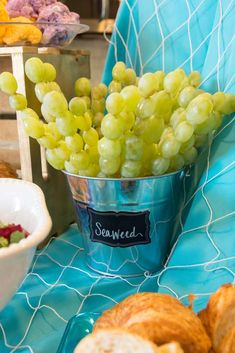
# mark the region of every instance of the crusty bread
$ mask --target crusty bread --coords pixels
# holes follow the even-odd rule
[[[84,339],[80,341],[74,352],[75,353],[131,353],[159,353],[157,346],[150,342],[137,335],[123,331],[122,329],[114,329],[112,330],[101,330],[95,333],[87,335]]]
[[[80,342],[73,353],[184,353],[179,344],[174,342],[165,345],[161,347],[158,347],[150,341],[143,338],[138,335],[125,331],[122,329],[109,329],[105,330],[100,330],[88,335]]]
[[[211,297],[206,308],[199,313],[199,317],[201,320],[212,341],[213,349],[215,353],[235,353],[235,286],[231,284],[226,284],[219,288],[219,290],[214,294]]]
[[[158,348],[158,353],[184,353],[184,352],[180,346],[179,343],[171,342],[173,343],[166,344],[159,347]]]
[[[101,329],[114,328],[122,328],[150,340],[156,344],[160,345],[174,341],[179,342],[185,353],[208,353],[211,346],[210,340],[200,320],[192,310],[181,304],[179,300],[168,295],[156,293],[139,293],[130,296],[109,310],[105,311],[97,321],[94,327],[95,332]]]

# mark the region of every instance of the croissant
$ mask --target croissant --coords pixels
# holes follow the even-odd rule
[[[150,341],[143,338],[135,334],[125,331],[121,329],[110,329],[106,330],[100,330],[94,333],[87,335],[84,339],[83,338],[75,349],[74,353],[121,353],[119,352],[126,353],[184,353],[180,347],[178,343],[171,343],[158,348],[157,346]]]
[[[208,353],[211,347],[211,342],[200,320],[192,310],[181,304],[179,300],[168,295],[156,293],[139,293],[130,296],[112,308],[104,312],[96,322],[94,329],[94,333],[101,329],[114,328],[120,327],[150,340],[156,344],[159,345],[174,341],[180,344],[185,353]]]
[[[207,332],[211,339],[214,352],[217,353],[235,353],[235,286],[231,284],[226,284],[221,287],[216,293],[212,295],[210,299],[206,308],[199,313],[199,317],[201,320]]]

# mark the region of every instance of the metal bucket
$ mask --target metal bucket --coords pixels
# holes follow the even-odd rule
[[[82,235],[87,256],[87,265],[96,272],[108,275],[134,276],[146,273],[152,273],[162,268],[170,249],[177,217],[182,201],[183,188],[182,184],[185,172],[181,171],[157,177],[151,177],[131,179],[107,179],[82,177],[66,173],[75,205],[78,226]]]

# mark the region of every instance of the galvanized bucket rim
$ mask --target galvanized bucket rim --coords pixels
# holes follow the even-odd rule
[[[183,173],[183,174],[187,174],[187,172],[190,168],[188,166],[186,167],[181,169],[174,172],[169,173],[157,176],[152,175],[152,176],[141,177],[131,178],[107,178],[97,177],[83,176],[76,174],[70,173],[64,170],[62,170],[63,173],[68,176],[76,177],[79,179],[103,181],[111,181],[128,182],[132,182],[140,180],[147,180],[156,179],[165,178],[169,176],[175,175]]]

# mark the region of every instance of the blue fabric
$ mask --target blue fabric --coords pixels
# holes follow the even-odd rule
[[[81,236],[74,224],[61,236],[52,240],[48,246],[36,254],[32,268],[18,291],[4,310],[0,314],[0,353],[14,352],[55,353],[57,349],[67,323],[72,316],[81,312],[101,311],[111,306],[130,294],[140,291],[158,291],[175,295],[187,304],[187,294],[194,292],[197,296],[194,308],[196,312],[205,306],[209,295],[224,283],[235,281],[235,199],[234,195],[235,183],[235,130],[234,117],[225,117],[224,124],[209,148],[201,155],[190,177],[186,179],[185,188],[187,194],[184,207],[180,213],[181,223],[180,235],[165,267],[160,273],[132,278],[108,278],[92,272],[86,265]],[[117,23],[112,39],[116,46],[110,45],[104,73],[104,81],[110,82],[110,69],[116,60],[124,60],[128,66],[133,66],[139,73],[164,68],[167,72],[182,64],[188,73],[193,68],[201,71],[203,79],[203,87],[213,92],[219,89],[235,93],[234,57],[235,51],[234,35],[235,31],[235,0],[177,0],[151,0],[127,1],[123,0],[118,14]],[[188,22],[189,13],[193,14]],[[128,46],[128,55],[124,44]]]

